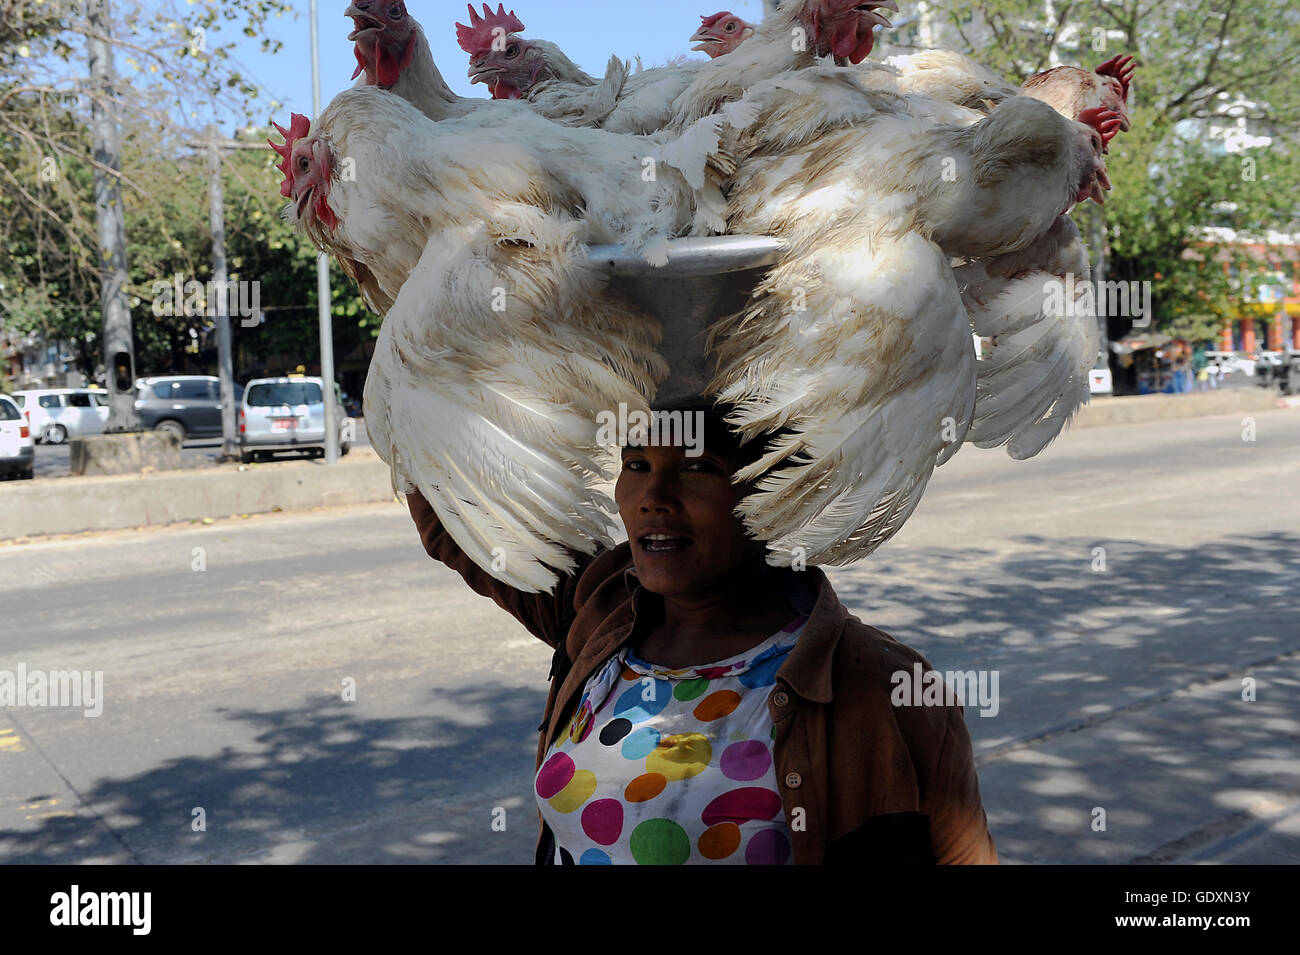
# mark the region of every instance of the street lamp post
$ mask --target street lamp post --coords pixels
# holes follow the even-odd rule
[[[320,335],[320,361],[324,395],[326,455],[325,460],[327,464],[337,463],[339,456],[338,410],[336,402],[334,382],[334,360],[332,342],[332,327],[328,254],[321,252],[317,258],[318,308]],[[317,121],[321,113],[317,13],[317,0],[310,0],[311,56],[313,88],[313,122]]]

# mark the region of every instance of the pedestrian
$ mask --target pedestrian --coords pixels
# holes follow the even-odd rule
[[[1198,390],[1203,392],[1208,390],[1210,374],[1208,369],[1208,365],[1203,365],[1196,373],[1196,377],[1198,385]]]
[[[731,482],[737,469],[757,459],[762,440],[740,447],[717,413],[695,409],[704,420],[704,448],[626,443],[614,496],[629,540],[593,556],[574,554],[575,570],[561,578],[553,594],[526,594],[494,579],[463,554],[419,492],[407,497],[426,552],[458,572],[475,591],[493,599],[555,651],[533,785],[542,825],[535,858],[537,864],[700,863],[777,864],[996,864],[997,856],[981,801],[968,730],[960,706],[948,700],[894,699],[899,680],[934,672],[923,656],[849,613],[819,567],[769,566],[765,544],[748,536],[734,507],[753,487]]]

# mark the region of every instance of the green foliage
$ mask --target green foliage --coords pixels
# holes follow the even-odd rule
[[[1261,240],[1269,231],[1296,232],[1300,218],[1300,85],[1294,81],[1300,62],[1300,16],[1291,0],[1193,0],[1154,4],[1146,0],[1065,0],[1046,8],[1040,0],[983,0],[946,6],[944,38],[1016,83],[1056,61],[1089,67],[1120,53],[1135,54],[1139,67],[1129,98],[1133,128],[1112,141],[1107,164],[1114,187],[1105,206],[1106,278],[1151,281],[1157,330],[1207,340],[1248,301],[1267,266],[1248,257],[1243,248],[1205,231],[1212,226],[1235,229],[1239,241]],[[1271,146],[1229,154],[1207,139],[1203,119],[1226,116],[1247,120],[1253,129],[1272,138]],[[1088,205],[1073,214],[1086,235],[1095,207]],[[1102,248],[1094,248],[1094,263],[1102,258]]]
[[[129,290],[139,374],[178,371],[187,361],[211,368],[216,340],[214,325],[206,316],[154,316],[154,282],[209,280],[212,267],[205,152],[186,148],[199,134],[186,126],[196,111],[190,105],[209,98],[246,116],[258,91],[243,79],[230,57],[231,44],[218,42],[222,29],[235,24],[244,35],[256,35],[267,18],[290,10],[282,0],[195,0],[182,5],[166,0],[147,9],[135,0],[114,0],[113,12],[119,67],[125,70],[111,99],[122,128],[121,182],[127,227]],[[83,92],[86,57],[81,5],[73,0],[0,0],[0,247],[0,327],[71,343],[79,370],[92,377],[100,358],[101,309],[88,101]],[[228,153],[223,160],[227,257],[230,279],[259,282],[264,324],[247,329],[232,321],[236,344],[247,355],[289,356],[307,364],[318,351],[314,250],[294,236],[280,215],[279,174],[270,148]],[[336,330],[336,353],[345,353],[378,331],[349,279],[334,274],[334,312],[346,318]],[[250,138],[260,143],[269,130]]]

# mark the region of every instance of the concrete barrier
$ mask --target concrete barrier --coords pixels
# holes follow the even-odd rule
[[[1089,405],[1082,409],[1070,426],[1072,430],[1076,429],[1139,423],[1266,410],[1287,405],[1277,389],[1247,388],[1201,392],[1117,397],[1093,396]]]
[[[389,467],[368,449],[358,449],[331,468],[316,460],[256,465],[228,465],[206,469],[104,477],[72,477],[0,484],[0,540],[159,525],[206,518],[223,518],[243,514],[378,502],[393,498]]]

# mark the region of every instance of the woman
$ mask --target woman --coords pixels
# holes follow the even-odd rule
[[[969,736],[958,706],[892,706],[892,674],[929,666],[922,656],[848,613],[819,568],[771,568],[762,543],[748,537],[733,509],[750,488],[730,482],[735,471],[753,458],[710,413],[701,455],[691,457],[681,446],[626,446],[614,495],[629,541],[591,557],[580,555],[576,573],[562,577],[553,594],[526,594],[503,584],[478,568],[452,541],[421,494],[409,494],[410,509],[428,554],[455,569],[474,590],[490,597],[555,650],[534,786],[543,825],[535,859],[540,864],[683,863],[997,863],[980,798]]]

